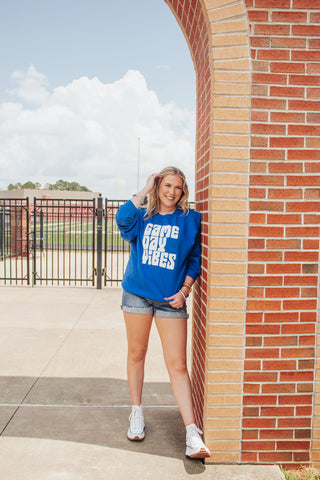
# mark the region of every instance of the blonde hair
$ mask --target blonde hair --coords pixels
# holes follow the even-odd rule
[[[178,210],[179,209],[183,211],[183,214],[187,214],[189,210],[189,204],[188,202],[189,192],[184,173],[179,169],[175,167],[166,167],[158,173],[162,176],[157,178],[156,177],[153,189],[149,192],[148,197],[148,202],[146,211],[145,215],[147,219],[157,214],[160,210],[159,187],[165,176],[171,175],[175,175],[182,179],[182,194],[176,206]]]

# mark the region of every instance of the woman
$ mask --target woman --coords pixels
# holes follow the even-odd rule
[[[197,428],[193,411],[191,387],[186,361],[187,321],[188,316],[185,302],[195,280],[200,272],[200,213],[188,209],[188,189],[184,174],[176,167],[167,167],[158,174],[152,174],[147,180],[145,187],[118,210],[116,218],[122,237],[131,243],[131,253],[122,284],[123,288],[122,307],[126,328],[128,344],[127,372],[130,391],[133,404],[127,436],[130,440],[141,441],[145,436],[145,425],[141,402],[144,376],[144,366],[151,326],[154,317],[161,340],[165,361],[173,391],[186,427],[186,455],[191,458],[203,458],[211,455],[201,438],[201,431]],[[148,204],[146,209],[139,208],[148,194]]]

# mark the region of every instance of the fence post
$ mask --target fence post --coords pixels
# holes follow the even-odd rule
[[[103,211],[103,200],[101,196],[98,197],[97,218],[97,289],[101,289],[102,287],[102,233]]]
[[[1,242],[0,251],[0,260],[4,260],[5,258],[5,207],[3,203],[3,206],[0,206],[0,244]]]
[[[26,214],[27,218],[26,225],[26,233],[25,231],[26,236],[26,240],[27,258],[27,285],[30,285],[30,239],[31,229],[30,225],[31,221],[30,216],[30,212],[29,197],[26,197]]]
[[[34,229],[33,234],[33,264],[32,281],[32,285],[35,286],[37,278],[36,279],[37,273],[37,261],[36,257],[37,253],[37,214],[36,210],[37,208],[36,201],[37,201],[36,197],[34,197],[33,202],[33,214],[34,218],[33,225]]]

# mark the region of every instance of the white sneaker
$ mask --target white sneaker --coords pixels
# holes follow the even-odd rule
[[[203,433],[195,424],[191,424],[186,427],[186,456],[190,458],[205,458],[210,456],[210,452],[204,443],[200,435]]]
[[[145,426],[144,417],[143,413],[142,406],[139,406],[133,405],[131,414],[129,415],[130,425],[127,434],[128,439],[134,441],[140,441],[144,440],[145,436]]]

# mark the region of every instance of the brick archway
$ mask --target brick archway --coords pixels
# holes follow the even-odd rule
[[[320,113],[320,6],[312,0],[165,0],[175,15],[187,40],[194,63],[197,83],[196,180],[196,203],[203,216],[202,253],[202,275],[195,291],[192,376],[197,417],[212,453],[210,462],[280,463],[285,466],[320,465],[320,374],[318,348],[320,344],[319,303],[320,171]]]
[[[248,24],[245,6],[242,0],[235,4],[232,0],[165,0],[175,15],[188,43],[195,67],[197,90],[196,165],[196,197],[197,208],[202,214],[202,276],[196,288],[194,311],[192,378],[197,417],[198,422],[204,430],[206,440],[212,452],[211,461],[224,462],[239,462],[241,450],[241,415],[243,372],[246,283],[246,264],[248,209],[248,179],[250,112],[250,69]]]

